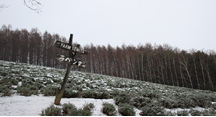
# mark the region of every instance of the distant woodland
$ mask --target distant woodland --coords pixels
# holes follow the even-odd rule
[[[110,45],[104,46],[98,45],[96,46],[92,44],[86,45],[81,45],[83,49],[88,50],[90,54],[86,55],[79,55],[77,54],[75,58],[79,58],[83,61],[87,63],[85,69],[79,69],[74,66],[73,70],[78,70],[87,72],[96,73],[121,77],[124,77],[137,80],[147,81],[151,82],[176,86],[186,87],[199,89],[216,90],[216,55],[215,51],[211,51],[205,52],[198,50],[192,50],[189,52],[172,47],[168,45],[154,45],[147,43],[144,45],[139,45],[136,47],[132,45],[123,45],[120,47],[115,47],[115,48]],[[67,55],[69,53],[67,51],[57,48],[53,45],[56,40],[67,42],[69,40],[64,37],[62,37],[57,34],[51,34],[47,32],[41,33],[38,29],[34,28],[29,32],[25,29],[17,30],[19,29],[13,30],[10,25],[7,26],[3,25],[0,30],[0,60],[12,61],[44,66],[59,68],[65,68],[65,64],[60,62],[56,59],[56,55],[59,54]]]

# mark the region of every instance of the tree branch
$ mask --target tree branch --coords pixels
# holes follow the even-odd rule
[[[23,0],[25,5],[26,6],[30,9],[37,12],[38,13],[42,12],[41,11],[42,4],[36,0]]]

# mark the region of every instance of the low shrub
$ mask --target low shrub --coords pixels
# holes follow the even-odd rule
[[[122,91],[121,91],[117,89],[113,89],[111,93],[110,93],[112,97],[115,97],[119,95]]]
[[[34,83],[34,85],[38,87],[40,89],[44,87],[43,83],[39,80],[36,80]]]
[[[107,115],[110,116],[116,116],[116,112],[117,114],[116,109],[113,104],[109,103],[103,103],[102,112]]]
[[[14,79],[8,78],[4,78],[2,79],[1,80],[1,84],[10,86],[13,85],[17,85],[18,83],[19,82]]]
[[[181,111],[177,111],[177,116],[189,116],[189,112],[185,110]]]
[[[33,94],[33,95],[37,95],[38,93],[38,87],[37,87],[33,85],[27,85],[25,86],[18,86],[17,89],[17,93],[20,93],[20,95],[27,96],[29,96]]]
[[[210,99],[208,99],[205,95],[197,93],[192,94],[182,93],[176,93],[172,95],[167,97],[164,97],[161,99],[160,100],[162,104],[165,108],[171,108],[169,109],[176,108],[193,108],[197,106],[202,107],[210,107],[211,103]]]
[[[56,107],[53,105],[51,105],[51,106],[43,110],[42,111],[41,117],[42,116],[62,116],[61,109],[62,108]]]
[[[134,97],[132,100],[132,103],[136,108],[141,109],[141,108],[149,103],[150,103],[151,99],[147,97],[137,96],[138,97]]]
[[[111,97],[109,92],[106,90],[95,90],[91,89],[89,90],[85,90],[81,93],[82,97],[87,98],[104,99],[109,99]]]
[[[10,73],[2,71],[1,71],[0,74],[0,76],[6,76]]]
[[[155,90],[145,89],[141,91],[143,97],[155,98],[159,98],[161,96],[159,91]]]
[[[41,88],[41,90],[40,90],[43,95],[44,93],[44,96],[55,96],[58,90],[58,88],[56,86],[48,85],[45,87]]]
[[[202,112],[202,116],[216,116],[216,110],[213,108],[211,108]]]
[[[95,107],[93,103],[88,103],[90,104],[85,104],[83,108],[85,110],[90,110],[90,111]]]
[[[92,114],[91,110],[95,107],[94,106],[92,103],[84,105],[83,108],[77,109],[77,108],[74,104],[68,103],[68,104],[66,103],[62,105],[62,108],[56,107],[53,105],[50,106],[43,110],[42,109],[42,114],[40,115],[45,116],[63,116],[61,115],[66,116],[91,116]]]
[[[95,90],[84,90],[82,93],[82,97],[85,98],[95,98],[96,92]]]
[[[210,108],[212,108],[216,110],[216,103],[212,103],[214,104],[211,104]]]
[[[145,116],[164,116],[165,114],[164,115],[165,111],[164,107],[159,104],[157,103],[159,102],[155,102],[153,103],[149,103],[145,106],[142,108],[142,113],[141,111],[140,115]]]
[[[92,114],[92,112],[88,110],[83,109],[79,109],[76,111],[70,111],[68,116],[91,116]],[[72,112],[73,112],[73,113],[72,114]]]
[[[124,93],[121,93],[115,97],[114,96],[115,104],[118,105],[121,103],[128,103],[129,104],[131,100],[131,96],[129,96],[126,92],[122,92]]]
[[[32,79],[33,78],[25,78],[27,79],[22,79],[22,86],[28,87],[30,85],[34,85],[34,83]]]
[[[135,114],[134,107],[127,103],[121,103],[120,105],[119,103],[118,111],[121,115],[126,116],[135,116]]]
[[[1,96],[10,96],[12,93],[9,87],[8,89],[8,86],[2,85],[1,85],[0,86],[0,93],[2,93],[2,95],[0,95]]]
[[[177,108],[179,104],[178,103],[177,101],[172,99],[168,97],[164,97],[166,98],[163,98],[160,100],[163,106],[166,108],[172,109],[173,108]]]
[[[164,114],[164,116],[176,116],[176,114],[171,112],[172,111],[165,111]]]
[[[76,106],[73,104],[69,103],[65,103],[65,105],[64,103],[62,107],[64,108],[62,108],[63,112],[63,115],[67,116],[70,111],[73,110],[77,110]]]
[[[97,92],[95,98],[96,99],[108,99],[112,96],[110,96],[110,92],[106,90],[101,89],[96,91]]]
[[[188,112],[192,115],[190,116],[201,116],[202,112],[199,111],[194,109],[192,109]]]
[[[77,90],[75,90],[72,88],[68,88],[66,89],[65,90],[63,96],[64,97],[68,98],[72,98],[81,97],[81,92]]]
[[[67,104],[63,104],[63,109],[62,107],[63,111],[63,115],[70,116],[91,116],[92,114],[91,110],[92,110],[93,107],[94,109],[94,105],[92,103],[88,104],[86,104],[83,108],[79,109],[76,108],[74,104],[69,104],[71,103]]]
[[[206,96],[202,94],[198,93],[199,94],[193,94],[191,97],[191,98],[194,102],[196,106],[202,107],[206,108],[204,107],[210,107],[211,105],[211,99]]]

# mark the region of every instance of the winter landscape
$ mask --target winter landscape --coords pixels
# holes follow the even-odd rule
[[[216,116],[216,47],[214,43],[216,43],[216,13],[216,0],[122,0],[63,0],[65,1],[56,0],[51,2],[47,0],[1,0],[0,5],[0,107],[0,116]]]
[[[21,63],[10,62],[4,61],[0,61],[0,95],[1,93],[0,102],[0,116],[29,116],[52,115],[77,115],[77,113],[84,115],[100,116],[111,115],[119,116],[124,115],[138,116],[145,115],[167,115],[171,116],[180,115],[216,115],[216,93],[208,90],[198,90],[187,88],[157,84],[141,81],[109,76],[76,71],[72,71],[68,80],[64,95],[61,101],[61,105],[59,106],[52,104],[54,103],[55,95],[61,84],[65,73],[65,69],[58,69],[47,67],[30,65]],[[77,112],[72,112],[70,108],[76,108]]]

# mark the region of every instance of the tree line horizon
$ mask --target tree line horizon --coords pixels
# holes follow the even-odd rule
[[[79,69],[75,67],[71,70],[75,70],[87,72],[113,76],[133,79],[168,85],[199,89],[209,90],[216,91],[216,52],[212,50],[207,52],[202,51],[193,49],[189,52],[172,47],[168,44],[160,45],[153,45],[149,43],[144,44],[146,45],[141,45],[141,44],[136,47],[132,45],[124,45],[115,47],[115,48],[108,44],[107,46],[101,45],[96,46],[92,44],[82,46],[82,48],[89,51],[89,54],[81,56],[78,54],[74,57],[87,63],[85,69]],[[39,32],[37,28],[32,28],[31,31],[24,29],[18,30],[20,29],[13,30],[11,26],[3,25],[0,30],[0,60],[18,62],[57,68],[65,69],[66,64],[60,62],[56,59],[56,55],[59,54],[67,55],[69,52],[57,48],[53,45],[56,40],[67,42],[67,39],[56,34],[51,34],[46,31],[43,33]]]

